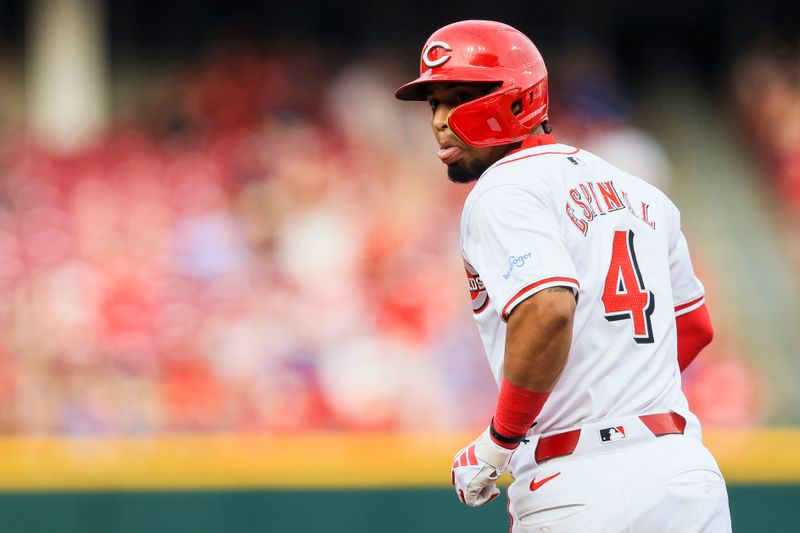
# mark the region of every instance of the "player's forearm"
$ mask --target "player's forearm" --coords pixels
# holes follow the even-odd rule
[[[506,348],[504,364],[504,377],[509,383],[532,391],[549,392],[565,367],[572,337],[572,326],[575,307],[575,300],[571,289],[559,287],[553,290],[546,290],[538,293],[517,306],[509,317],[506,338]]]
[[[682,372],[688,367],[703,348],[710,343],[713,338],[713,328],[707,306],[703,305],[699,308],[676,318],[677,337],[678,359],[680,371]]]
[[[518,305],[509,318],[508,322],[504,370],[496,410],[490,428],[490,433],[495,443],[512,450],[522,440],[543,407],[556,381],[565,367],[571,342],[575,300],[571,289],[562,290],[558,288],[540,292]]]

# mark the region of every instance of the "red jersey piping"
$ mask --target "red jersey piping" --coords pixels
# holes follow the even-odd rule
[[[692,306],[698,303],[704,299],[704,295],[701,295],[701,296],[686,303],[676,306],[674,309],[676,313],[687,308]]]
[[[508,319],[508,308],[525,293],[539,286],[550,283],[561,282],[568,283],[579,288],[580,284],[576,279],[567,277],[549,277],[530,284],[526,286],[516,293],[506,304],[503,308],[501,316],[504,321]]]

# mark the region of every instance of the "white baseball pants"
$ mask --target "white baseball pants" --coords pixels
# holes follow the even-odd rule
[[[512,457],[511,470],[516,479],[508,489],[509,511],[512,520],[511,533],[614,532],[639,533],[704,533],[731,532],[731,524],[725,482],[714,459],[698,438],[688,435],[676,434],[657,437],[636,417],[627,417],[583,426],[574,453],[535,464],[534,455],[538,438],[522,444]]]

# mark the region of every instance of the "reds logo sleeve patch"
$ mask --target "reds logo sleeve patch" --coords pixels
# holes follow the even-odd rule
[[[467,277],[473,313],[478,314],[482,312],[487,308],[489,301],[488,293],[477,271],[468,263],[464,261]]]

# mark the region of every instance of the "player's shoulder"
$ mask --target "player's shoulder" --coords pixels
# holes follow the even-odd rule
[[[625,185],[628,189],[635,190],[649,198],[656,199],[674,207],[674,205],[666,193],[642,177],[634,175],[618,167],[612,163],[593,153],[585,149],[581,149],[580,162],[588,162],[591,167],[589,171],[592,174],[615,180],[620,183]]]
[[[657,211],[666,216],[668,221],[667,227],[671,227],[674,222],[679,216],[679,211],[676,205],[663,190],[641,177],[632,174],[616,166],[612,163],[584,149],[581,153],[581,160],[589,162],[592,167],[590,171],[592,181],[599,177],[612,183],[615,189],[621,193],[628,208],[638,213],[643,209]],[[631,203],[632,199],[635,205]]]

